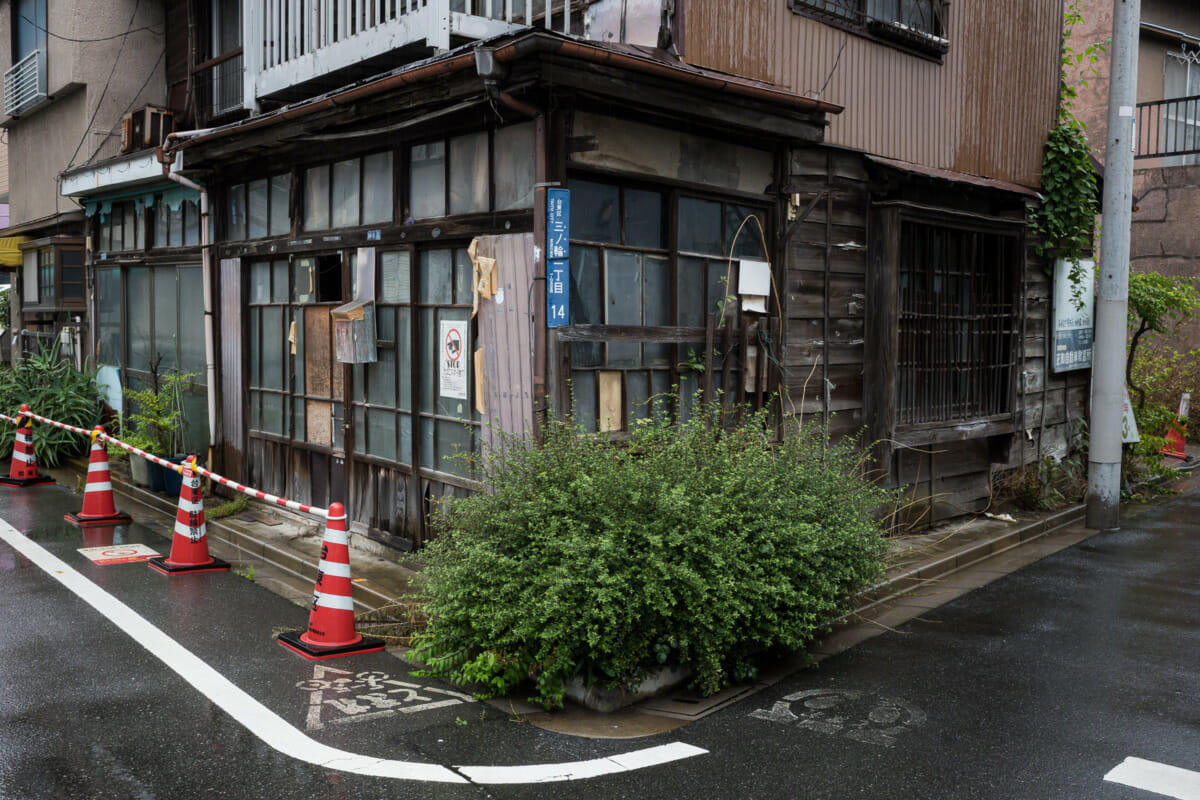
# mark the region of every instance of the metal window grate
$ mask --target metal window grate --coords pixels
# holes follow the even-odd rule
[[[46,99],[45,53],[41,50],[35,50],[4,73],[4,113],[9,116],[15,116],[35,106]]]
[[[901,259],[899,277],[899,313],[897,419],[899,425],[961,421],[991,417],[1011,411],[1010,402],[1018,319],[1016,303],[1020,258],[1017,236],[949,228],[914,222],[904,222],[901,231]]]

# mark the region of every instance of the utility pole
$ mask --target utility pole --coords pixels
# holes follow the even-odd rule
[[[1121,420],[1124,395],[1124,370],[1127,342],[1127,323],[1134,131],[1137,76],[1137,48],[1140,18],[1140,0],[1113,0],[1113,25],[1101,235],[1092,380],[1090,437],[1086,525],[1094,529],[1118,529],[1122,451]]]

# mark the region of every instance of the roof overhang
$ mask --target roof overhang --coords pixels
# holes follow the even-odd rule
[[[866,158],[872,162],[896,170],[931,178],[1019,194],[1040,200],[1041,196],[1035,189],[1015,183],[933,167],[868,154]]]
[[[29,237],[19,236],[14,237],[0,237],[0,268],[18,268],[22,266],[22,252],[19,245],[27,241]]]
[[[148,150],[112,159],[96,164],[64,172],[61,177],[61,195],[68,197],[85,197],[116,192],[124,192],[165,182],[163,165],[158,161],[155,150]],[[179,172],[183,164],[183,154],[174,152],[170,171]]]

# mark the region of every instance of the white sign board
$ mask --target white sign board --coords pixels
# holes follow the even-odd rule
[[[1057,373],[1091,368],[1094,321],[1094,260],[1081,258],[1082,282],[1077,288],[1070,278],[1071,264],[1064,260],[1058,260],[1055,265],[1054,281],[1053,332],[1053,371]]]
[[[469,322],[465,320],[448,321],[443,319],[440,324],[439,350],[440,370],[440,387],[439,392],[442,397],[466,400],[468,396],[468,380],[467,331]]]
[[[159,553],[147,545],[135,543],[85,548],[78,548],[78,551],[99,565],[106,565],[144,561],[159,556]]]

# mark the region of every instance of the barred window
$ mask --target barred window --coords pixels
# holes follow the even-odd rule
[[[942,55],[948,50],[946,17],[948,4],[943,0],[791,0],[791,8],[796,11],[809,12],[862,33],[895,42],[932,55]]]
[[[898,287],[899,313],[897,409],[897,426],[981,419],[1010,413],[1018,326],[1017,292],[1021,259],[1018,235],[954,228],[907,220],[901,223]]]

